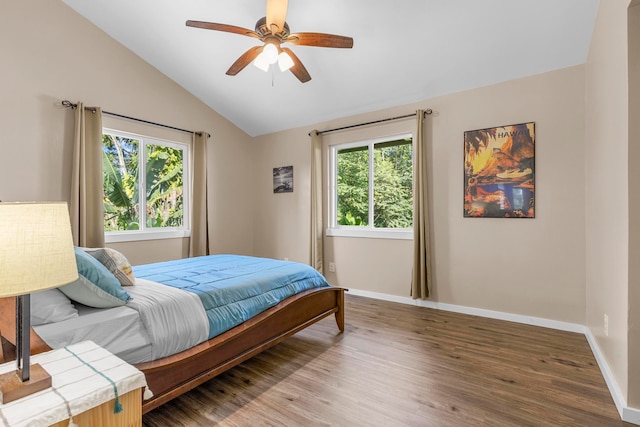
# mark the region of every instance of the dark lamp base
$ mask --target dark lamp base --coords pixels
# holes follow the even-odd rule
[[[52,382],[51,377],[41,365],[37,364],[30,365],[30,379],[23,383],[19,371],[10,372],[0,375],[0,398],[2,405],[51,387]]]

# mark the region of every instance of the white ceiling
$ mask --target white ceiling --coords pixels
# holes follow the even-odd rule
[[[250,65],[233,78],[224,73],[245,50],[260,43],[257,39],[239,35],[187,27],[184,22],[190,19],[228,24],[253,29],[257,20],[265,15],[266,0],[62,0],[68,5],[249,134],[255,136],[417,101],[433,97],[584,63],[586,59],[599,0],[290,0],[287,19],[291,32],[320,32],[354,37],[354,49],[336,49],[289,45],[311,74],[312,81],[302,84],[290,72],[270,71],[266,73]]]

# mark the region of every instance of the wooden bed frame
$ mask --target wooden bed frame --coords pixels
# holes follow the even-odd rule
[[[154,394],[153,399],[143,400],[142,411],[146,413],[271,347],[299,331],[334,313],[339,331],[344,332],[344,288],[332,287],[307,290],[292,296],[240,325],[220,335],[178,354],[154,361],[134,365],[144,373],[149,388]],[[1,298],[0,303],[0,363],[15,359],[15,298]],[[31,328],[31,354],[52,350]]]

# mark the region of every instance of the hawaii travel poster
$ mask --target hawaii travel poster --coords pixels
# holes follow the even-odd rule
[[[535,155],[535,126],[533,122],[469,131],[464,132],[464,217],[519,218],[535,218]]]

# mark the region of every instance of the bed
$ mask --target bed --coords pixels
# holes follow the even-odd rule
[[[34,294],[32,298],[32,315],[31,346],[33,354],[90,339],[140,369],[144,373],[153,397],[143,400],[143,414],[276,344],[291,335],[334,313],[339,331],[344,331],[344,289],[330,286],[321,274],[305,264],[254,257],[231,255],[215,255],[130,267],[119,252],[103,248],[96,249],[76,248],[81,283],[74,283],[51,291],[46,297]],[[0,351],[0,360],[9,360],[14,356],[15,304],[12,298],[0,299],[0,335],[4,339]],[[109,285],[99,284],[100,279],[93,276],[93,269],[106,270],[117,279],[117,287],[109,275]],[[83,266],[86,261],[90,264],[90,272]]]

